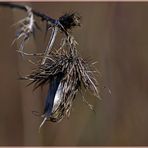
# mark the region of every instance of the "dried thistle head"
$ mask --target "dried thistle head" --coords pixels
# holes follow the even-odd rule
[[[94,72],[92,70],[90,65],[86,61],[76,54],[74,55],[67,51],[63,50],[64,51],[60,50],[62,51],[57,53],[52,53],[50,54],[50,58],[47,60],[45,64],[40,66],[29,75],[24,78],[32,80],[31,84],[34,83],[35,89],[45,84],[48,84],[49,86],[48,94],[46,98],[44,111],[42,117],[44,117],[44,119],[40,127],[42,126],[44,122],[48,119],[53,122],[58,122],[62,120],[65,116],[69,117],[71,108],[74,100],[75,100],[76,94],[80,91],[82,87],[89,90],[93,93],[98,97],[99,97],[99,93],[97,87],[97,81],[94,76]]]

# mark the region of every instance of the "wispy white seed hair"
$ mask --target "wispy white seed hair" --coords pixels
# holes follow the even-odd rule
[[[12,45],[14,44],[16,40],[20,40],[19,52],[23,54],[23,50],[25,45],[25,42],[28,41],[26,40],[30,38],[33,33],[35,25],[34,14],[33,16],[32,8],[28,6],[25,6],[25,7],[27,11],[27,17],[26,17],[23,19],[17,22],[15,25],[18,25],[19,27],[16,38],[14,40],[12,43]]]

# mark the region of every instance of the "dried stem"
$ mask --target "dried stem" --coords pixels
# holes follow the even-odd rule
[[[53,27],[50,39],[48,43],[47,47],[45,51],[44,57],[41,64],[43,65],[43,63],[44,65],[48,56],[51,51],[53,45],[58,31],[58,27],[56,26],[54,27]]]

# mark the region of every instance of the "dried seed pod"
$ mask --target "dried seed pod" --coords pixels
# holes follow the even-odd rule
[[[34,83],[36,88],[45,84],[49,84],[49,88],[47,97],[46,98],[44,111],[43,115],[44,119],[40,127],[42,126],[44,122],[48,119],[53,122],[58,122],[62,120],[64,116],[69,116],[72,105],[76,95],[78,91],[80,91],[82,86],[86,89],[88,89],[94,93],[94,95],[99,96],[99,93],[97,87],[97,81],[94,76],[93,70],[92,72],[90,65],[80,57],[77,55],[73,56],[69,53],[71,52],[65,52],[65,51],[61,53],[52,53],[50,59],[47,60],[45,64],[40,66],[31,74],[24,78],[26,78],[32,80],[31,84]]]

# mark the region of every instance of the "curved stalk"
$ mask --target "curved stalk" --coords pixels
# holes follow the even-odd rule
[[[44,57],[41,63],[42,65],[45,64],[46,60],[47,59],[52,47],[56,37],[58,31],[58,27],[56,26],[54,27],[53,27],[50,39],[48,43],[47,47],[45,51]]]

